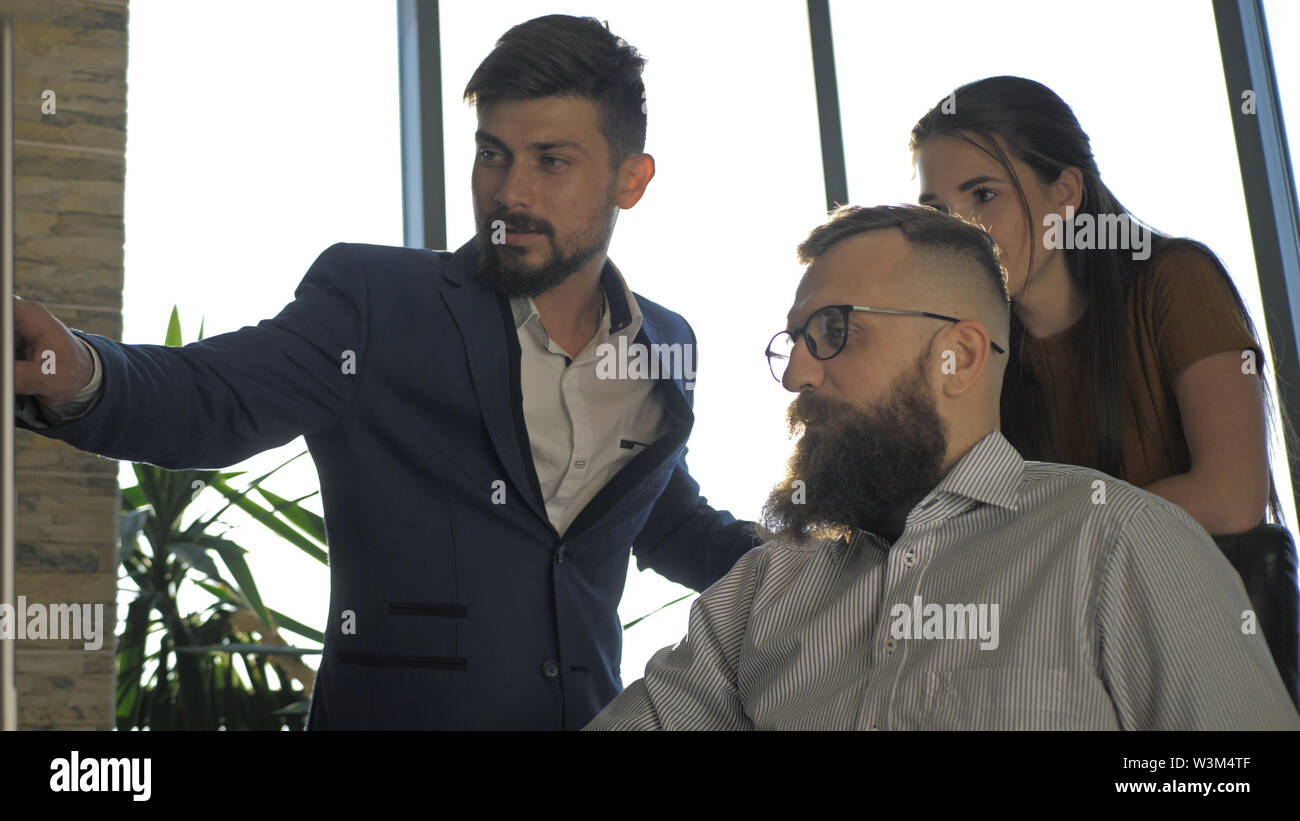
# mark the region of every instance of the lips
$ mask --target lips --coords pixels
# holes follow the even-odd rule
[[[506,244],[511,245],[521,245],[530,243],[543,235],[539,232],[523,231],[514,231],[507,229],[506,236]]]

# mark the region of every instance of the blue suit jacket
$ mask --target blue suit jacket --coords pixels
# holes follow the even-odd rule
[[[658,381],[673,429],[625,464],[562,535],[549,523],[534,471],[522,411],[519,344],[507,301],[477,280],[472,242],[456,253],[339,242],[319,255],[286,307],[275,318],[179,348],[126,344],[77,331],[102,358],[104,385],[99,403],[84,417],[37,432],[94,453],[176,469],[225,467],[304,434],[318,471],[330,546],[331,603],[310,722],[313,728],[580,728],[620,691],[621,625],[617,614],[631,546],[640,565],[700,591],[718,579],[755,543],[747,524],[709,507],[684,465],[693,394],[675,377]],[[638,295],[643,321],[638,343],[696,343],[682,317]],[[343,612],[351,610],[355,632],[341,631]],[[503,488],[505,504],[494,504],[494,490]]]

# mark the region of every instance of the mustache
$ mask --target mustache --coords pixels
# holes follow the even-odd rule
[[[534,232],[554,237],[554,228],[548,221],[523,213],[509,213],[505,211],[494,211],[485,217],[483,226],[481,226],[483,233],[489,234],[494,230],[493,223],[500,219],[505,225],[507,230],[513,232]]]
[[[818,396],[808,393],[800,393],[790,405],[786,415],[791,436],[807,431],[810,426],[822,424],[832,420],[850,418],[856,410],[852,404],[836,398]]]

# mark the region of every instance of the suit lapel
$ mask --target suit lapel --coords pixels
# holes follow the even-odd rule
[[[457,287],[442,290],[441,295],[460,333],[465,350],[472,384],[488,435],[513,487],[522,495],[533,512],[549,525],[550,521],[540,497],[535,474],[525,461],[518,437],[511,378],[518,387],[518,352],[512,354],[503,319],[501,298],[480,282],[473,274],[476,252],[471,241],[458,250],[442,275]]]

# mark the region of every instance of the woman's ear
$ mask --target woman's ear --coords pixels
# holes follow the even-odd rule
[[[1056,182],[1052,184],[1055,206],[1062,211],[1068,206],[1072,206],[1076,214],[1081,207],[1084,190],[1084,180],[1082,172],[1076,167],[1068,166],[1063,168]]]

